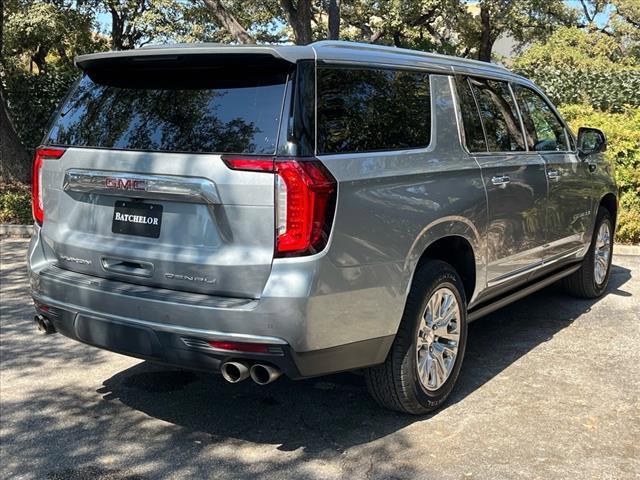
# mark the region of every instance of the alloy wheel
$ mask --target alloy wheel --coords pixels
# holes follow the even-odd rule
[[[461,310],[455,294],[450,288],[442,287],[435,291],[430,298],[421,319],[416,346],[416,357],[418,377],[422,387],[429,391],[438,390],[446,381],[452,372],[458,352],[460,337]]]

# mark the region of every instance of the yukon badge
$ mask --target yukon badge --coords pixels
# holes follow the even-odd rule
[[[147,187],[147,182],[144,180],[113,177],[105,177],[105,187],[110,189],[125,190],[129,190],[146,191]]]

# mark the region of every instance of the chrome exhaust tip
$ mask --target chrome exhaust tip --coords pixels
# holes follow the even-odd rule
[[[256,364],[251,367],[250,372],[251,377],[254,382],[259,385],[266,385],[276,380],[281,376],[282,372],[277,368],[269,365],[261,364]]]
[[[49,319],[39,314],[34,316],[34,320],[39,331],[46,335],[56,333],[56,329],[55,328]]]
[[[237,383],[244,380],[248,378],[250,374],[248,365],[246,363],[237,361],[232,361],[223,363],[221,367],[221,373],[223,377],[227,382],[232,383]]]

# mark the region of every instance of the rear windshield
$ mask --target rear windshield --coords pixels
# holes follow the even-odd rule
[[[287,77],[286,73],[270,73],[261,77],[254,72],[237,80],[226,78],[222,81],[216,75],[201,71],[168,74],[159,71],[145,81],[138,78],[128,81],[124,75],[117,82],[97,83],[85,74],[63,106],[49,133],[48,143],[54,145],[154,151],[271,154],[275,152],[278,131]]]

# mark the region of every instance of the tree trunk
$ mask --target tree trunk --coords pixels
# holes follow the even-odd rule
[[[110,10],[112,22],[111,23],[111,48],[114,50],[123,50],[123,22],[116,9],[112,6]]]
[[[491,61],[492,50],[494,42],[491,30],[490,13],[488,7],[485,5],[481,5],[480,9],[481,31],[480,45],[478,52],[478,59],[482,61],[489,62]]]
[[[0,179],[2,182],[19,181],[26,183],[30,182],[31,170],[31,163],[29,155],[19,139],[17,134],[10,119],[5,98],[0,89]]]
[[[244,44],[252,44],[256,43],[255,40],[227,9],[225,7],[221,2],[221,0],[202,0],[212,12],[214,16],[221,26],[227,30],[234,38],[238,42]]]
[[[328,40],[339,40],[340,32],[340,8],[338,0],[329,0],[328,11]]]
[[[305,45],[312,42],[312,30],[311,25],[312,15],[311,0],[298,0],[297,6],[294,6],[292,0],[280,0],[280,4],[286,15],[294,34],[294,40],[297,45]]]

